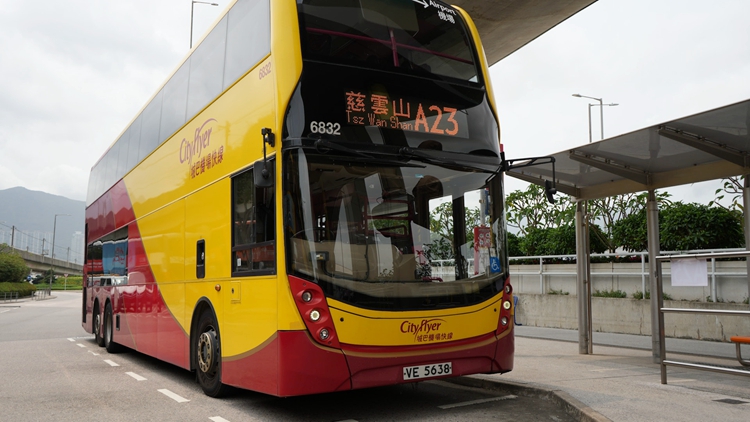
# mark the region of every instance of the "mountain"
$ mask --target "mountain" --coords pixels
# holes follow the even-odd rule
[[[66,214],[70,216],[58,215],[56,219],[55,254],[55,259],[65,259],[69,256],[71,262],[82,262],[83,257],[85,218],[85,202],[73,200],[68,198],[39,191],[34,191],[21,187],[16,187],[0,191],[0,243],[10,244],[12,227],[15,227],[13,242],[14,246],[20,249],[26,249],[36,253],[41,253],[42,244],[48,255],[52,239],[53,227],[55,223],[55,214]]]

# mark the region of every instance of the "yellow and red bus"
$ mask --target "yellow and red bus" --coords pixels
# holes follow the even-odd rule
[[[494,101],[482,45],[470,17],[460,9],[435,0],[235,0],[91,170],[86,211],[86,279],[82,307],[82,326],[111,352],[127,347],[195,372],[205,394],[219,397],[227,384],[281,397],[339,391],[479,373],[502,373],[513,369],[512,291],[508,273],[501,166],[504,162]]]

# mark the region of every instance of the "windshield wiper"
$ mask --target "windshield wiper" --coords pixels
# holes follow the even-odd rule
[[[364,158],[375,159],[375,157],[357,150],[352,149],[342,145],[325,140],[321,139],[315,141],[313,145],[318,152],[324,154],[330,151],[342,152],[350,155]]]
[[[452,160],[448,157],[441,157],[433,155],[420,150],[407,147],[403,147],[399,149],[399,155],[410,158],[419,160],[425,162],[443,167],[465,171],[478,171],[486,173],[494,173],[496,171],[469,164],[459,163],[454,160]],[[479,157],[471,156],[471,158],[477,158]]]
[[[347,160],[360,163],[375,165],[381,165],[418,168],[426,168],[423,165],[411,164],[407,162],[392,159],[376,157],[367,153],[347,147],[343,145],[325,140],[319,139],[314,142],[313,146],[318,153],[325,154],[332,151],[340,153]]]

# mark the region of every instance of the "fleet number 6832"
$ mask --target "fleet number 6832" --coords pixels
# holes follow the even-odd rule
[[[312,133],[316,133],[334,135],[341,135],[340,131],[341,127],[340,123],[324,122],[312,121],[310,124],[310,130]]]

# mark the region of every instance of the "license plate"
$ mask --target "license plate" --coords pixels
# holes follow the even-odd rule
[[[442,363],[425,365],[404,367],[403,370],[403,380],[409,380],[422,379],[443,376],[452,374],[452,362]]]

